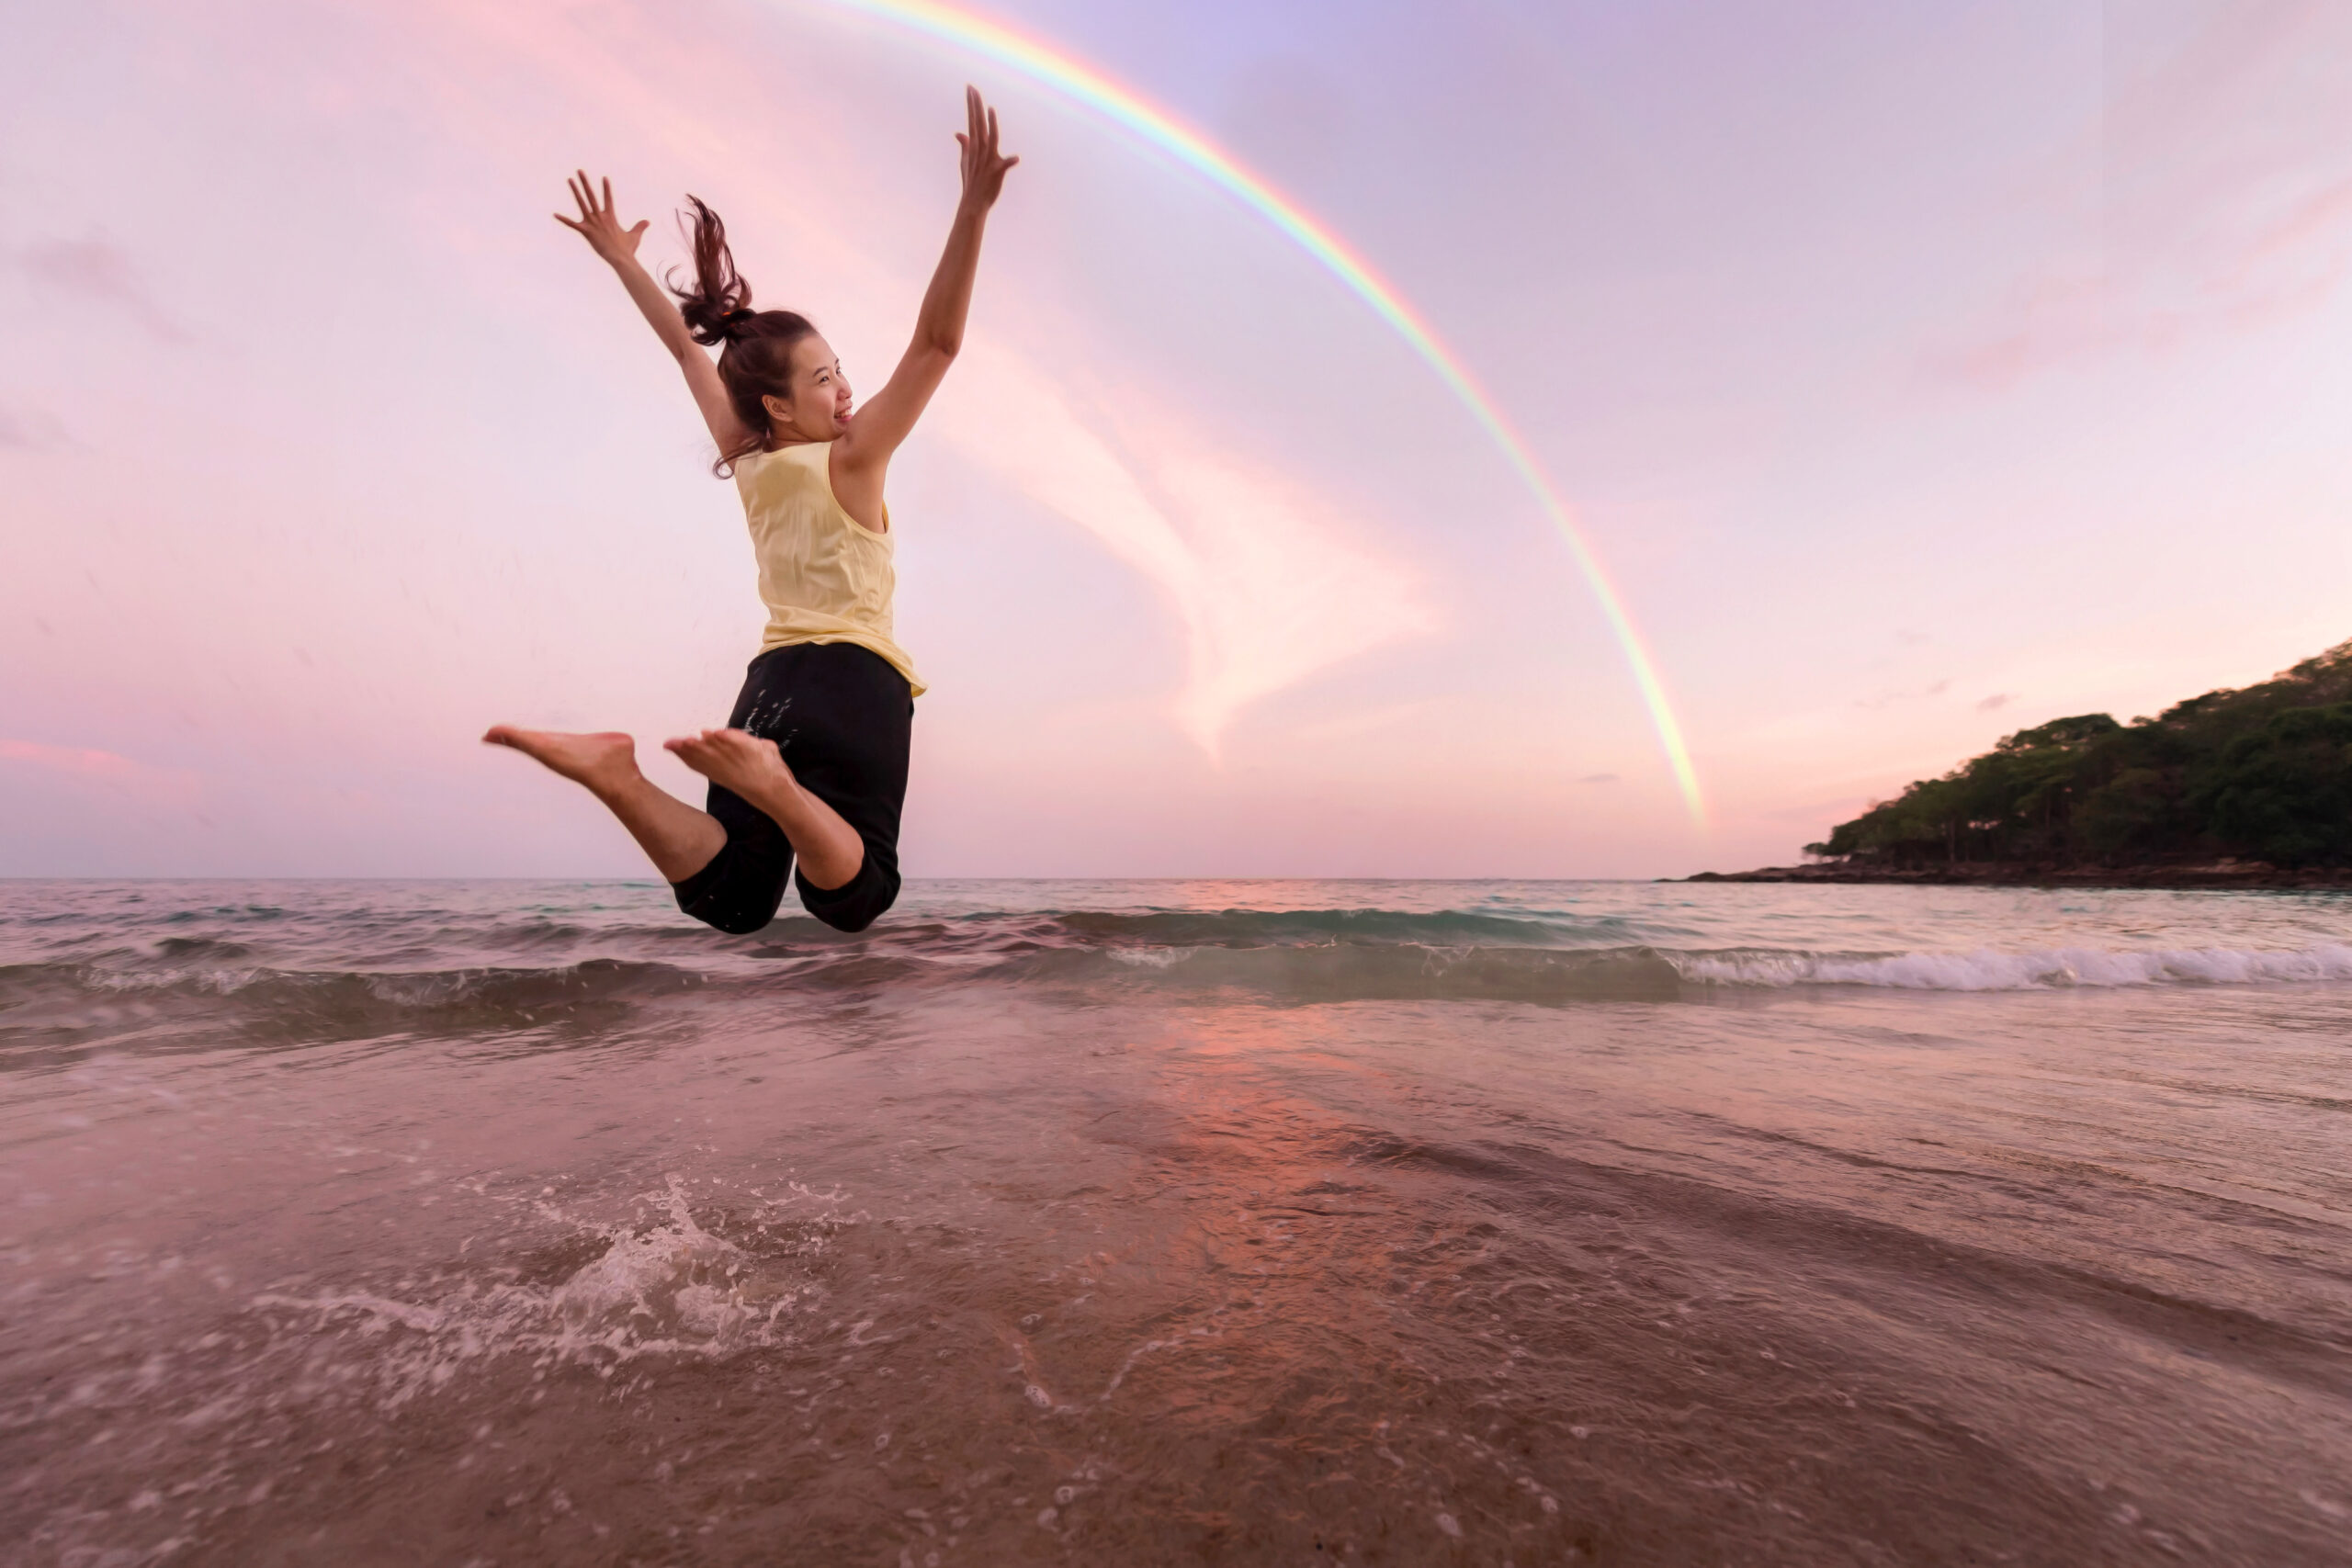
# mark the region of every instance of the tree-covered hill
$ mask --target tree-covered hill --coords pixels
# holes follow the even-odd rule
[[[2352,642],[2347,642],[2254,687],[2211,692],[2125,726],[2105,713],[2064,718],[2006,737],[1994,750],[1838,826],[1807,854],[1838,858],[1853,868],[1905,869],[1982,862],[2052,866],[2119,866],[2236,856],[2290,867],[2352,866]]]

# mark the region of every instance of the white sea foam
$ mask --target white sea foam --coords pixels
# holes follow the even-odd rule
[[[606,1249],[555,1285],[463,1281],[421,1301],[371,1292],[259,1295],[254,1306],[310,1314],[316,1333],[354,1332],[370,1347],[362,1361],[383,1405],[395,1406],[446,1382],[467,1364],[492,1355],[519,1355],[543,1365],[570,1361],[606,1372],[647,1355],[721,1355],[793,1340],[793,1320],[820,1292],[806,1272],[806,1255],[822,1249],[833,1215],[803,1228],[797,1243],[771,1247],[760,1258],[704,1229],[689,1213],[683,1187],[673,1179],[662,1201],[669,1222],[645,1229],[598,1227],[608,1239]]]
[[[1109,956],[1115,962],[1136,967],[1155,970],[1166,970],[1187,959],[1193,957],[1198,950],[1186,947],[1136,947],[1108,949]]]
[[[1668,955],[1685,979],[1727,986],[1777,987],[1813,985],[1849,985],[1926,990],[1984,991],[2066,987],[2112,987],[2177,984],[2239,985],[2352,981],[2352,945],[2321,944],[2295,950],[2248,950],[2223,948],[2118,950],[2068,947],[2008,953],[1984,948],[1973,952],[1851,954],[1758,951]]]

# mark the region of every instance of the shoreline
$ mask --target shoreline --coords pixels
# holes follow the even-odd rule
[[[1912,868],[1861,866],[1832,863],[1755,869],[1732,873],[1704,872],[1673,881],[1694,883],[1771,883],[2063,887],[2092,889],[2352,890],[2352,868],[2283,869],[2263,863],[2222,860],[2211,863],[2109,867],[1989,862]]]

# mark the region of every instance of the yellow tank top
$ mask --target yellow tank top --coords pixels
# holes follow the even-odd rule
[[[770,613],[761,649],[797,644],[846,642],[867,648],[899,670],[917,696],[926,688],[893,636],[894,538],[866,528],[845,513],[834,495],[829,475],[830,443],[808,443],[749,455],[736,462],[733,469],[757,558],[761,595]]]

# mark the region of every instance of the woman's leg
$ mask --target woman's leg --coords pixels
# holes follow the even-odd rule
[[[727,842],[728,833],[712,815],[676,800],[644,777],[635,761],[633,739],[618,732],[584,734],[528,730],[503,725],[492,728],[482,738],[485,743],[509,747],[535,759],[561,776],[583,785],[615,814],[669,883],[682,883],[710,863]]]
[[[755,807],[776,823],[795,851],[801,878],[825,891],[843,886],[856,876],[865,859],[864,840],[828,804],[800,786],[774,740],[762,739],[739,728],[720,728],[673,739],[663,744],[689,767]]]
[[[791,645],[763,653],[728,726],[755,742],[775,742],[754,750],[737,738],[715,735],[676,744],[730,773],[768,798],[765,810],[714,782],[710,808],[730,833],[730,846],[763,830],[773,834],[777,849],[788,849],[779,817],[792,818],[793,832],[809,851],[797,877],[801,905],[811,917],[842,932],[860,932],[893,906],[900,888],[896,846],[907,784],[912,700],[906,678],[867,649],[847,643]],[[778,752],[793,789],[781,790],[775,772]],[[750,820],[740,829],[735,813]]]

